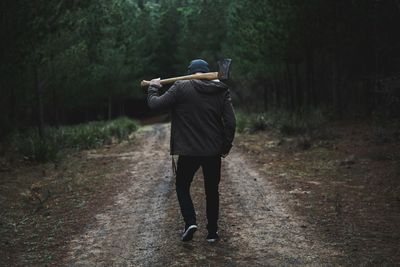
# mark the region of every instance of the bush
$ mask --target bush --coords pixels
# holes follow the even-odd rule
[[[312,110],[310,111],[304,111],[297,113],[291,113],[285,112],[281,113],[279,117],[275,123],[282,134],[301,134],[309,132],[318,128],[322,126],[322,124],[327,120],[323,114],[320,110]]]
[[[313,130],[321,126],[326,120],[326,118],[320,110],[314,110],[310,111],[304,111],[296,113],[292,113],[287,111],[273,111],[265,113],[246,114],[239,112],[237,115],[237,131],[240,132],[246,131],[251,132],[263,131],[269,128],[277,129],[284,134],[302,134]]]
[[[249,130],[252,132],[260,131],[264,131],[265,130],[271,126],[271,122],[268,119],[268,114],[262,113],[260,114],[256,114],[250,117],[249,124]]]
[[[17,154],[29,159],[40,162],[45,162],[51,160],[57,160],[58,152],[60,148],[59,143],[55,142],[54,139],[48,137],[41,139],[36,131],[30,130],[24,133],[17,133],[12,136],[11,141],[11,146],[13,150]]]
[[[128,138],[130,133],[135,132],[138,128],[138,124],[135,122],[125,117],[124,118],[120,118],[111,122],[107,127],[110,135],[117,138],[120,142],[121,141]]]
[[[95,148],[115,140],[118,142],[128,139],[130,134],[138,129],[138,123],[128,118],[121,118],[111,121],[100,121],[72,126],[66,126],[58,128],[50,127],[45,129],[44,137],[41,139],[36,130],[29,130],[25,132],[19,132],[12,135],[10,143],[12,150],[21,156],[40,162],[55,161],[63,149],[73,149],[78,150]]]
[[[262,131],[267,129],[269,127],[269,123],[267,119],[266,114],[262,113],[258,114],[248,114],[241,112],[237,112],[236,115],[236,129],[239,133],[247,131],[248,132]]]
[[[236,130],[240,133],[244,132],[245,130],[248,126],[249,122],[249,118],[245,113],[241,112],[237,112],[236,115]]]

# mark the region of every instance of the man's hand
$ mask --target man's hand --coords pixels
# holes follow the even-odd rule
[[[221,157],[223,158],[227,157],[232,147],[232,144],[224,144],[221,152]]]
[[[160,88],[162,87],[162,83],[161,85],[160,80],[162,79],[158,78],[156,79],[152,79],[149,84],[149,85],[155,87]]]

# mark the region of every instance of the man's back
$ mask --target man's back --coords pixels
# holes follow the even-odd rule
[[[222,116],[224,109],[225,100],[229,97],[229,92],[227,86],[219,82],[194,80],[181,82],[176,85],[178,93],[177,102],[172,111],[171,153],[181,155],[207,156],[216,155],[221,155],[224,141],[224,126]]]
[[[228,88],[225,84],[215,81],[208,81],[192,80],[176,82],[163,96],[158,97],[155,90],[149,93],[148,101],[151,108],[157,109],[170,108],[172,112],[171,145],[171,154],[178,155],[205,156],[212,156],[226,154],[230,149],[234,134],[235,128],[235,117],[232,106]]]

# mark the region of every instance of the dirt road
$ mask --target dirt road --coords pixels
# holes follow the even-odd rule
[[[68,246],[68,252],[64,263],[68,266],[277,266],[304,265],[315,266],[340,264],[341,251],[323,242],[303,218],[296,215],[286,203],[289,195],[276,189],[266,176],[259,173],[253,168],[246,156],[236,149],[223,161],[223,170],[220,188],[221,199],[220,212],[220,232],[221,240],[216,244],[208,244],[205,240],[205,205],[201,171],[199,171],[192,186],[192,194],[198,216],[199,230],[192,241],[185,243],[180,241],[180,235],[183,225],[174,189],[174,180],[171,169],[171,159],[169,155],[169,126],[164,123],[143,128],[138,134],[139,144],[135,151],[126,151],[126,153],[110,154],[93,153],[88,155],[94,158],[103,157],[112,158],[116,161],[129,161],[129,180],[123,192],[115,196],[108,206],[96,215],[96,220],[85,228],[84,232],[72,238]]]

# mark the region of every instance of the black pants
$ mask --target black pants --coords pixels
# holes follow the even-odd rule
[[[179,156],[177,165],[176,182],[176,191],[181,210],[182,215],[186,224],[187,225],[196,224],[196,216],[192,200],[190,194],[190,186],[193,179],[194,175],[201,165],[203,171],[206,199],[207,229],[210,231],[217,231],[218,227],[219,203],[219,193],[218,188],[220,180],[221,160],[220,156],[205,157],[193,156]]]

